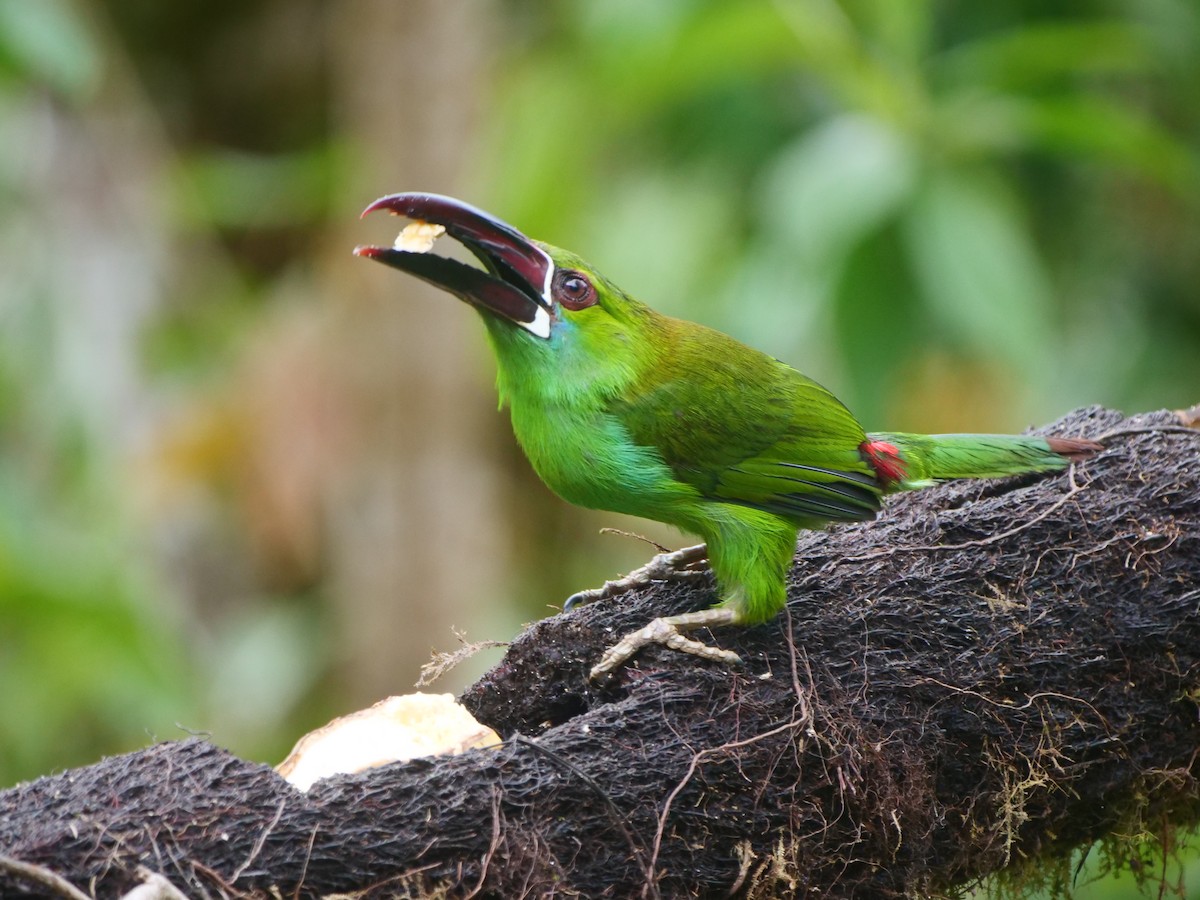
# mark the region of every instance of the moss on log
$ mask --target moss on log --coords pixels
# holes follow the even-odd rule
[[[166,743],[0,793],[0,854],[49,870],[96,897],[117,897],[140,881],[139,867],[161,873],[190,896],[586,896],[899,896],[946,893],[1025,860],[1063,860],[1070,849],[1110,835],[1150,832],[1169,842],[1172,829],[1200,822],[1197,758],[1200,744],[1200,434],[1168,412],[1133,417],[1088,408],[1043,429],[1049,433],[1102,439],[1107,451],[1061,475],[948,485],[894,499],[877,522],[802,536],[791,576],[788,613],[768,625],[711,636],[746,661],[735,671],[652,648],[607,684],[589,685],[585,673],[614,638],[655,617],[712,603],[711,582],[659,584],[540,622],[516,639],[503,661],[463,696],[475,715],[509,739],[501,748],[421,760],[321,782],[306,795],[293,790],[267,767],[239,760],[200,740]],[[63,895],[0,866],[0,896]]]

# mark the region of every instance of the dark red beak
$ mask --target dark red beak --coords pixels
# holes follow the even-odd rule
[[[465,246],[485,267],[486,271],[447,258],[389,247],[361,246],[353,251],[356,255],[377,260],[428,282],[483,310],[505,318],[544,338],[549,336],[551,307],[546,298],[554,266],[548,254],[512,226],[462,201],[436,194],[402,193],[383,197],[368,206],[362,215],[381,209],[415,220],[444,226],[447,235]]]

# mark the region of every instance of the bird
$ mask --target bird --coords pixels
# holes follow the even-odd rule
[[[710,608],[657,618],[607,649],[588,674],[593,681],[611,674],[651,643],[730,665],[740,657],[690,636],[699,628],[767,623],[786,605],[786,580],[800,530],[872,520],[886,495],[960,478],[991,478],[1058,471],[1099,451],[1101,444],[1081,438],[971,434],[868,433],[835,394],[794,368],[707,326],[656,313],[571,252],[529,238],[505,221],[455,198],[431,193],[396,193],[371,202],[362,215],[381,210],[412,220],[391,246],[358,246],[354,254],[386,264],[458,297],[480,312],[495,356],[500,404],[508,406],[516,439],[543,483],[572,504],[656,520],[702,538],[705,543],[655,559],[642,573],[680,573],[707,556],[719,598]],[[462,244],[483,268],[429,252],[442,235]]]

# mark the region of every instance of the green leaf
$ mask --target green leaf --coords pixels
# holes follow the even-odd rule
[[[97,84],[101,67],[99,50],[77,13],[70,5],[57,0],[0,0],[0,76],[6,74],[22,80],[42,82],[65,95],[76,96],[84,94]]]
[[[1147,32],[1128,21],[1059,22],[1029,25],[964,44],[945,54],[935,63],[934,72],[944,83],[967,83],[979,86],[988,84],[1005,88],[1026,88],[1067,79],[1075,80],[1084,75],[1142,72],[1152,68],[1154,59]]]
[[[838,347],[846,364],[848,388],[842,395],[860,421],[878,424],[885,421],[886,404],[897,387],[898,375],[915,351],[928,346],[928,340],[918,332],[923,322],[918,314],[919,302],[905,255],[905,248],[894,226],[875,233],[858,245],[847,261],[836,291],[833,322]]]
[[[916,180],[917,163],[910,143],[880,120],[858,115],[845,115],[809,132],[781,152],[765,179],[760,204],[762,226],[767,239],[787,247],[790,253],[799,254],[804,263],[815,268],[835,268],[864,236],[880,227],[910,196]]]
[[[1139,111],[1104,98],[1077,95],[1034,101],[1022,108],[1018,126],[1026,131],[1030,140],[1048,149],[1132,169],[1142,176],[1154,179],[1184,194],[1194,193],[1200,181],[1200,170],[1193,150],[1173,137],[1168,131]]]
[[[1053,333],[1050,313],[1054,300],[1048,277],[1030,231],[1013,196],[999,183],[978,173],[946,172],[932,175],[922,189],[905,222],[907,245],[918,284],[937,323],[975,352],[1038,371],[1047,364]]]

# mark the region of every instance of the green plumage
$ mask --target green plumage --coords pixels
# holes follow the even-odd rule
[[[734,656],[683,637],[681,632],[705,625],[766,622],[784,607],[786,577],[799,529],[873,519],[884,495],[952,478],[993,477],[1058,470],[1098,449],[1093,442],[996,435],[868,434],[831,392],[779,361],[708,328],[657,314],[619,289],[573,254],[529,240],[516,229],[454,199],[424,194],[396,194],[369,206],[440,224],[484,263],[484,271],[403,247],[366,247],[355,251],[441,286],[481,310],[497,360],[499,396],[510,406],[515,436],[546,485],[571,503],[658,520],[702,537],[721,594],[715,609],[660,619],[614,646],[592,671],[593,676],[612,670],[649,641],[724,661]]]
[[[706,327],[657,314],[629,296],[568,252],[542,245],[558,267],[585,273],[595,287],[597,303],[580,311],[562,310],[549,340],[538,340],[499,317],[484,313],[498,361],[500,395],[510,404],[515,434],[538,474],[558,494],[574,504],[655,519],[703,537],[722,592],[721,603],[734,609],[739,623],[758,623],[772,618],[785,603],[785,580],[798,529],[873,519],[886,492],[923,486],[945,478],[990,477],[1064,468],[1068,459],[1051,451],[1043,438],[980,436],[867,435],[851,413],[825,388],[777,360]],[[895,443],[908,476],[893,483],[881,478],[861,449],[870,439]]]
[[[1035,437],[985,434],[957,434],[927,435],[900,433],[879,433],[868,436],[871,440],[893,443],[908,464],[907,477],[897,489],[918,489],[948,479],[1009,476],[1032,472],[1051,471],[1065,468],[1068,458],[1051,449],[1046,439]]]

